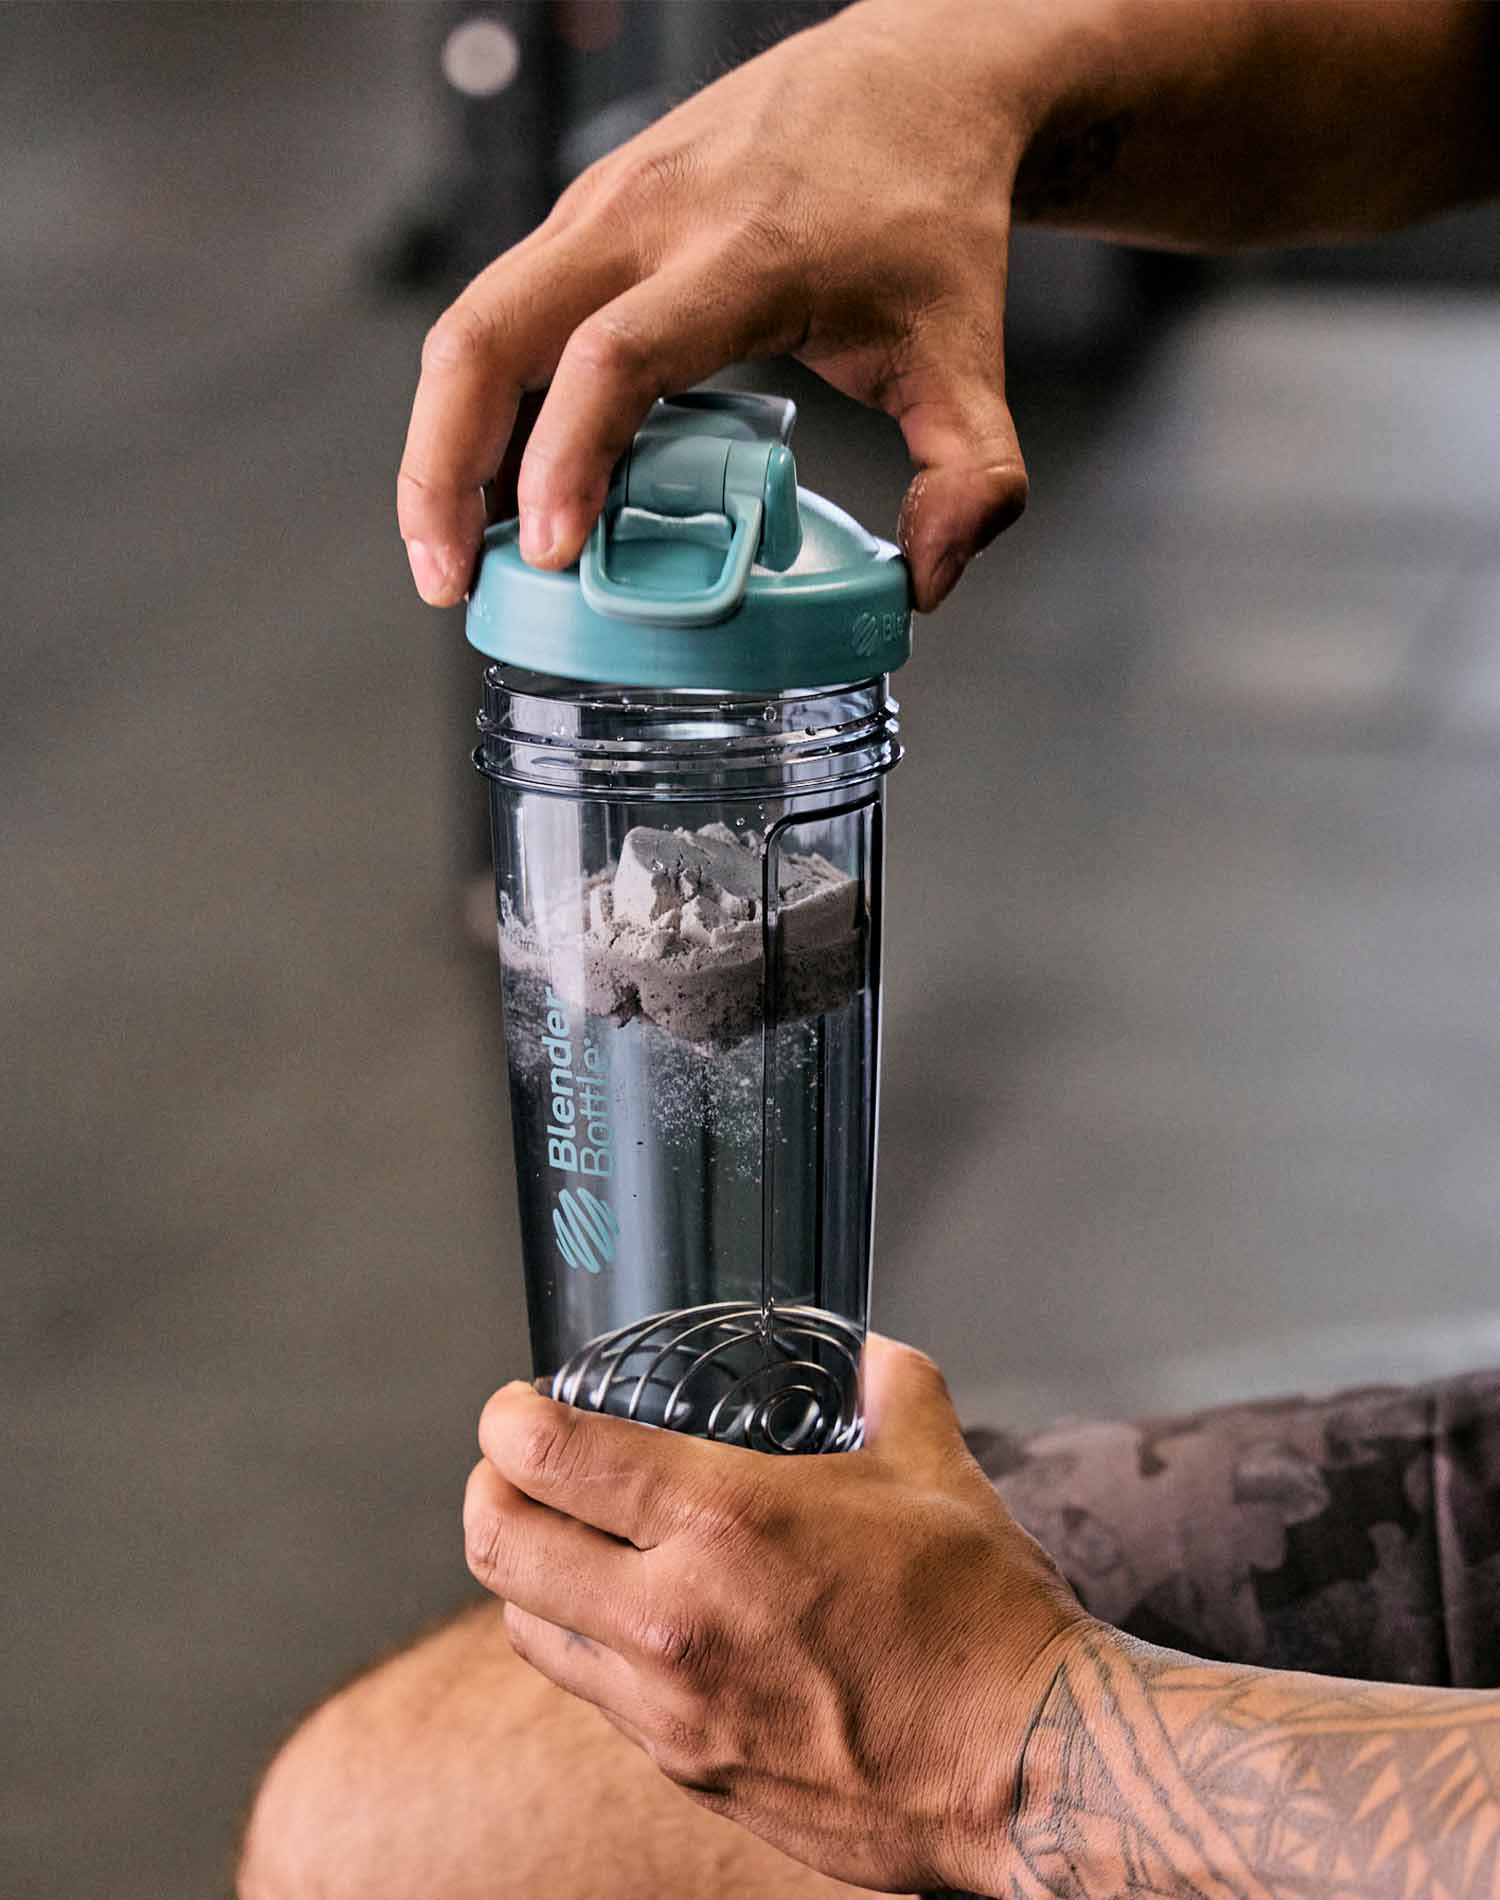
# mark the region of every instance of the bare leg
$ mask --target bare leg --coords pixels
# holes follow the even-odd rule
[[[331,1699],[307,1720],[273,1762],[254,1806],[239,1877],[240,1900],[506,1900],[527,1895],[564,1900],[850,1900],[863,1892],[804,1869],[738,1827],[699,1808],[588,1706],[562,1693],[512,1655],[495,1604],[473,1609]]]

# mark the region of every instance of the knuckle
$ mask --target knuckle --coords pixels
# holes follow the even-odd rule
[[[808,248],[798,215],[787,202],[756,199],[739,204],[721,226],[722,253],[729,259],[738,261],[759,276],[765,275],[786,259]]]
[[[465,1513],[465,1552],[468,1568],[477,1581],[489,1588],[498,1586],[505,1578],[508,1540],[506,1523],[500,1515],[491,1510],[475,1509]]]
[[[494,347],[494,324],[487,314],[472,303],[460,301],[449,307],[427,331],[422,348],[422,367],[425,372],[448,375],[465,370],[486,359]]]
[[[708,1492],[694,1502],[693,1526],[701,1539],[713,1548],[737,1545],[759,1536],[773,1524],[779,1514],[767,1483],[754,1474],[739,1474],[733,1483]]]
[[[717,1786],[717,1778],[702,1724],[671,1713],[659,1713],[653,1723],[649,1743],[651,1758],[661,1773],[676,1785],[690,1792],[711,1791]]]
[[[607,158],[596,161],[571,181],[557,198],[547,222],[557,228],[563,228],[579,214],[595,203],[608,188],[610,168]]]
[[[402,534],[409,537],[419,535],[425,530],[431,533],[434,522],[442,517],[443,510],[453,499],[451,491],[444,488],[420,468],[414,465],[408,457],[398,471],[396,487],[396,507],[398,523]]]
[[[696,1785],[696,1764],[691,1755],[680,1754],[664,1742],[652,1742],[649,1750],[652,1761],[662,1775],[679,1788],[689,1790]]]
[[[545,509],[552,501],[554,494],[565,485],[557,479],[553,457],[539,456],[525,461],[517,483],[517,504],[524,509]]]
[[[654,353],[651,341],[629,321],[601,311],[586,321],[574,332],[567,349],[569,368],[590,377],[633,384],[643,381],[649,373]]]
[[[670,1675],[697,1680],[707,1677],[719,1645],[705,1620],[690,1612],[679,1610],[652,1615],[637,1632],[637,1646],[648,1662]]]
[[[613,194],[629,203],[650,205],[664,197],[690,188],[698,170],[698,160],[691,146],[676,144],[654,144],[648,148],[623,152],[612,168]]]
[[[566,1483],[576,1467],[578,1454],[576,1437],[567,1418],[547,1416],[527,1424],[519,1441],[516,1460],[521,1479],[547,1483]]]
[[[597,509],[602,506],[608,491],[614,456],[607,448],[591,461],[585,460],[579,453],[552,439],[538,441],[534,436],[517,480],[517,501],[523,507],[546,508],[574,501]]]
[[[502,1622],[506,1636],[512,1650],[521,1661],[532,1662],[533,1653],[530,1637],[530,1619],[508,1602],[503,1609]]]
[[[443,492],[432,478],[409,461],[404,461],[398,471],[397,482],[398,506],[404,499],[414,502],[429,501],[440,496]]]

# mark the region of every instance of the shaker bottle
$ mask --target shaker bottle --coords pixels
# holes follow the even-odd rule
[[[570,1404],[771,1452],[843,1451],[862,1442],[859,1366],[867,1319],[874,1204],[884,779],[901,754],[886,675],[910,655],[909,578],[898,551],[795,482],[789,401],[696,391],[656,405],[615,473],[606,506],[574,570],[542,573],[520,560],[514,520],[488,529],[468,609],[467,638],[488,660],[475,761],[490,783],[506,1043],[531,1346],[538,1387]]]

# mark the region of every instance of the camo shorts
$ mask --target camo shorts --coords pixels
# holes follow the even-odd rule
[[[1025,1440],[993,1430],[969,1431],[968,1442],[1010,1509],[1058,1562],[1089,1612],[1144,1639],[1210,1659],[1434,1686],[1500,1686],[1500,1370],[1417,1387],[1360,1389],[1325,1399],[1252,1403],[1172,1418],[1062,1425]]]

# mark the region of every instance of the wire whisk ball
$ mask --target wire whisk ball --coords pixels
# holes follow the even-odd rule
[[[858,1383],[863,1331],[835,1315],[816,1307],[723,1301],[652,1315],[595,1338],[565,1363],[546,1383],[552,1397],[584,1410],[611,1414],[769,1453],[800,1454],[856,1450],[864,1435]]]

